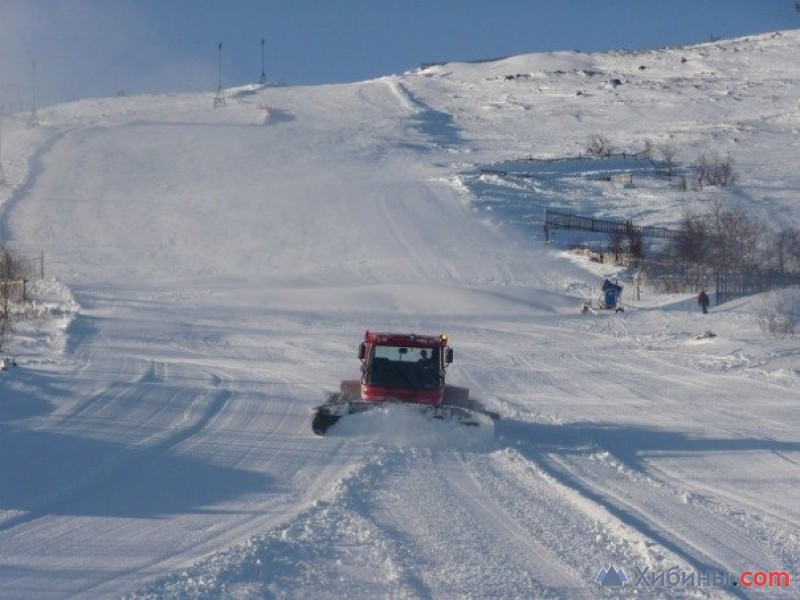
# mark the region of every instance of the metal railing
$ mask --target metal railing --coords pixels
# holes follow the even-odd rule
[[[13,302],[23,302],[26,298],[26,292],[27,282],[24,280],[0,280],[0,304],[4,300],[9,300]]]
[[[671,239],[681,238],[681,231],[660,227],[635,225],[628,221],[619,221],[581,216],[568,212],[555,211],[550,209],[545,209],[544,226],[545,238],[549,241],[549,231],[555,229],[575,229],[614,234],[616,233],[623,234],[636,233],[643,237],[651,237]]]
[[[746,272],[716,272],[715,277],[716,282],[715,303],[718,305],[722,303],[746,296],[779,289],[794,288],[800,288],[800,276],[783,273],[760,271],[750,271]]]

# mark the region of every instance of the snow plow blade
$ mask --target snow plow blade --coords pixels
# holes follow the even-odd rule
[[[366,411],[374,406],[364,402],[354,402],[338,399],[333,399],[325,404],[315,408],[315,415],[312,424],[312,429],[315,434],[320,435],[325,435],[328,429],[339,421],[341,417]]]
[[[334,394],[329,402],[315,408],[315,414],[312,424],[312,429],[315,434],[322,436],[343,417],[389,406],[402,406],[410,410],[414,410],[428,418],[433,419],[454,422],[467,427],[479,427],[500,418],[498,413],[481,409],[476,410],[461,406],[445,404],[437,406],[423,405],[400,401],[387,401],[379,403],[372,403],[341,398]]]

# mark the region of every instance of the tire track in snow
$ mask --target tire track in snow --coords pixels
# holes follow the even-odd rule
[[[623,559],[665,569],[681,563],[688,570],[726,570],[734,574],[737,568],[795,569],[798,544],[796,537],[785,533],[797,527],[784,515],[771,521],[772,510],[740,494],[697,484],[669,471],[669,457],[676,452],[707,452],[746,449],[765,452],[782,444],[759,439],[742,439],[739,424],[757,387],[746,380],[735,398],[726,398],[724,404],[715,401],[715,385],[697,379],[695,371],[651,353],[612,343],[614,361],[600,361],[577,348],[573,353],[561,353],[559,359],[546,362],[539,356],[504,357],[502,363],[514,374],[507,377],[515,383],[529,379],[516,371],[531,368],[535,374],[524,390],[525,398],[559,395],[573,388],[565,399],[567,414],[580,413],[571,398],[577,391],[597,389],[611,395],[614,408],[610,416],[587,415],[588,421],[575,423],[563,418],[556,424],[541,423],[521,424],[519,433],[509,420],[498,427],[499,438],[518,448],[565,492],[565,496],[591,514],[604,512],[616,523],[622,538],[638,539],[641,555],[633,554]],[[703,415],[687,422],[687,405],[714,412],[719,406],[725,410],[712,432],[696,426],[709,420]],[[625,425],[640,414],[649,414],[654,427]],[[519,413],[521,417],[540,419],[533,406]],[[541,377],[537,376],[542,364],[555,365]],[[491,385],[477,381],[490,389],[503,389],[504,381]],[[570,380],[562,374],[572,371],[581,375]],[[546,439],[535,440],[537,433],[546,433]]]
[[[564,597],[569,591],[590,596],[592,584],[530,535],[530,526],[506,510],[478,481],[474,470],[463,457],[453,451],[373,446],[368,461],[354,467],[308,510],[283,527],[250,539],[246,544],[215,555],[191,568],[186,573],[172,575],[138,591],[134,596],[193,594],[199,581],[209,591],[225,589],[231,595],[241,588],[266,596],[297,598],[318,596],[321,589],[332,596],[376,597],[380,596],[433,598],[514,596],[521,597]],[[524,505],[529,498],[516,494],[515,500]]]
[[[677,567],[686,572],[697,570],[717,570],[714,566],[702,564],[685,552],[681,546],[673,543],[652,528],[647,517],[611,502],[583,479],[559,465],[549,454],[534,458],[511,451],[509,455],[511,464],[522,461],[529,473],[526,477],[544,478],[561,498],[563,504],[571,506],[585,517],[591,525],[576,536],[569,528],[559,527],[555,529],[560,541],[556,543],[564,545],[566,555],[570,561],[581,561],[585,580],[592,581],[601,568],[613,564],[623,567],[629,576],[636,574],[635,568],[650,569],[651,573]],[[726,596],[731,590],[687,588],[687,590],[673,589],[669,593],[675,597],[689,596],[693,597]],[[552,512],[547,516],[552,518]]]
[[[588,586],[573,569],[529,534],[529,529],[518,517],[513,515],[480,483],[473,470],[456,451],[441,449],[380,447],[368,471],[369,479],[347,482],[357,496],[357,514],[359,519],[366,519],[370,528],[381,539],[394,576],[391,590],[408,589],[414,597],[445,597],[462,596],[491,597],[499,594],[523,597],[562,597],[565,590],[586,590]],[[516,495],[514,499],[524,504],[529,498]]]
[[[781,530],[798,528],[798,519],[787,516],[786,511],[769,507],[758,490],[751,490],[756,495],[748,497],[745,490],[738,492],[706,484],[697,477],[691,481],[655,460],[643,464],[642,453],[649,451],[673,452],[679,450],[699,452],[716,449],[737,452],[759,452],[765,454],[765,471],[774,471],[775,467],[768,464],[768,455],[784,458],[778,449],[797,447],[790,442],[783,442],[768,437],[758,438],[743,438],[739,424],[746,421],[751,414],[751,397],[757,393],[764,394],[763,384],[744,379],[737,396],[728,395],[723,402],[714,402],[716,385],[698,383],[697,379],[682,374],[693,372],[691,368],[667,360],[661,355],[647,356],[658,365],[651,370],[656,372],[665,385],[654,386],[643,383],[638,376],[642,367],[632,366],[622,381],[633,390],[643,395],[649,393],[648,401],[666,407],[673,407],[672,414],[661,419],[662,423],[669,422],[672,427],[687,428],[686,408],[687,398],[697,398],[696,404],[703,405],[712,402],[713,410],[718,416],[715,431],[690,433],[664,431],[661,437],[673,436],[676,441],[671,446],[667,443],[651,442],[638,449],[626,448],[611,437],[595,440],[601,448],[608,451],[626,467],[637,471],[659,484],[683,494],[689,494],[697,498],[704,497],[714,498],[720,509],[731,514],[743,510],[760,523],[756,527],[772,538],[779,538]],[[785,477],[793,477],[797,474],[790,467]],[[626,372],[626,366],[614,372],[618,376]],[[735,469],[735,461],[731,460],[730,465]],[[768,523],[761,518],[765,517],[773,523]],[[794,547],[787,555],[799,549]]]
[[[663,555],[656,568],[664,571],[676,565],[686,572],[725,572],[735,575],[747,569],[770,571],[786,568],[780,557],[781,549],[776,549],[753,537],[752,533],[705,503],[685,496],[680,490],[672,489],[658,482],[630,482],[614,468],[603,469],[600,474],[590,473],[586,465],[586,457],[547,456],[542,464],[553,477],[606,510],[640,535],[658,544]],[[715,593],[746,597],[746,592],[736,589],[715,589]]]
[[[278,525],[267,532],[252,536],[243,543],[213,554],[181,572],[166,576],[133,592],[129,598],[175,597],[223,594],[234,598],[241,591],[244,596],[287,598],[330,597],[381,597],[390,589],[395,597],[428,597],[428,588],[412,573],[405,573],[398,561],[396,541],[378,526],[364,510],[366,491],[378,489],[386,473],[385,454],[380,448],[375,448],[369,461],[324,469],[327,476],[318,478],[310,496],[314,501],[288,521]],[[361,455],[364,448],[345,440],[320,440],[332,456],[346,452]],[[296,506],[299,500],[295,498],[286,504]]]
[[[298,420],[301,393],[287,391],[287,384],[275,386],[252,374],[252,368],[220,359],[226,348],[220,349],[213,341],[198,354],[183,352],[165,363],[165,368],[142,361],[141,376],[132,385],[142,391],[174,388],[189,393],[201,391],[210,394],[227,393],[228,400],[224,408],[198,424],[181,439],[174,436],[174,428],[164,424],[178,422],[157,417],[158,398],[140,398],[147,401],[135,411],[143,418],[156,420],[155,435],[170,435],[173,443],[167,450],[168,441],[160,438],[147,439],[151,443],[160,443],[169,455],[211,465],[215,474],[218,466],[226,473],[250,473],[248,481],[255,478],[266,483],[257,487],[225,489],[226,476],[215,482],[214,476],[198,484],[222,485],[214,506],[193,505],[181,514],[170,515],[172,532],[157,552],[150,552],[142,562],[138,557],[112,577],[101,576],[82,589],[81,593],[94,596],[117,592],[147,579],[152,574],[178,569],[206,554],[230,547],[267,528],[281,525],[310,504],[349,471],[352,454],[335,441],[313,439],[315,452],[307,452],[310,418],[303,409],[302,431]],[[124,549],[137,546],[135,537],[142,534],[121,528],[119,548]],[[98,531],[106,529],[106,524],[98,523]],[[277,394],[262,391],[265,386]],[[191,545],[180,541],[184,535]],[[91,411],[100,411],[102,407],[94,406]],[[242,380],[243,372],[250,376]],[[301,388],[307,392],[307,383]]]
[[[611,564],[623,566],[629,575],[634,575],[632,565],[655,570],[681,566],[686,570],[689,564],[606,507],[579,489],[553,476],[540,459],[532,459],[514,449],[509,448],[492,454],[487,462],[481,456],[471,461],[481,474],[481,479],[491,492],[491,496],[504,506],[506,511],[517,516],[523,529],[562,563],[562,570],[571,571],[573,588],[569,588],[568,598],[578,595],[595,596],[609,590],[601,590],[594,581],[601,568],[606,568]],[[702,597],[708,595],[703,591],[692,590],[688,595]],[[683,596],[680,591],[673,590],[673,596]],[[574,589],[577,583],[583,584],[582,589]]]
[[[64,138],[77,128],[63,128],[55,131],[49,127],[47,136],[43,142],[37,147],[32,156],[27,159],[28,167],[28,172],[24,181],[19,184],[13,191],[10,198],[0,205],[0,239],[7,241],[14,241],[11,235],[11,228],[9,222],[9,216],[17,205],[23,200],[34,187],[39,176],[43,171],[43,158]]]
[[[237,499],[236,509],[219,508],[221,519],[212,519],[190,547],[182,548],[177,555],[173,544],[166,544],[160,552],[151,553],[144,563],[135,562],[129,567],[106,577],[99,577],[78,591],[81,595],[100,596],[116,592],[129,586],[128,581],[139,582],[148,578],[148,574],[173,571],[204,555],[241,542],[267,527],[275,527],[309,504],[337,482],[351,466],[346,461],[332,460],[309,471],[305,466],[308,456],[297,452],[295,436],[279,431],[293,411],[294,401],[280,403],[281,410],[276,414],[269,412],[270,403],[259,402],[258,396],[252,404],[245,393],[227,392],[228,399],[222,410],[209,412],[203,422],[195,424],[192,432],[174,441],[169,450],[194,459],[207,459],[228,469],[253,469],[271,479],[287,477],[293,481],[288,490],[274,489],[268,485],[261,489],[254,489],[251,500]],[[190,517],[177,515],[176,532],[181,531]],[[232,430],[240,431],[241,445],[230,444]],[[255,410],[241,410],[241,402],[246,400]],[[253,430],[259,430],[258,440],[253,438]],[[124,529],[119,535],[128,535]]]
[[[135,452],[125,445],[120,445],[98,463],[91,464],[91,470],[84,470],[62,485],[35,499],[25,512],[0,524],[0,533],[11,530],[19,526],[53,514],[63,514],[73,506],[88,498],[91,502],[103,490],[108,489],[125,480],[132,472],[143,470],[146,465],[208,427],[223,411],[232,394],[222,390],[211,395],[203,412],[194,422],[184,427],[168,429],[163,438],[149,444],[135,446]],[[67,417],[66,424],[83,423],[94,418],[88,408],[93,408],[95,412],[107,407],[109,402],[137,402],[143,394],[138,383],[123,385],[113,385],[114,391],[109,400],[102,392],[94,399],[80,405],[78,413]],[[69,433],[70,428],[59,428],[59,434]]]
[[[567,554],[564,548],[555,548],[541,541],[541,523],[546,522],[548,527],[554,525],[553,512],[548,502],[540,502],[550,492],[541,483],[533,488],[526,488],[522,494],[507,480],[483,469],[478,473],[474,465],[468,466],[463,458],[451,453],[442,453],[434,456],[435,462],[443,477],[455,491],[460,505],[470,512],[497,540],[512,561],[518,564],[520,569],[528,570],[543,589],[536,590],[545,595],[561,596],[588,592],[585,580],[578,569],[567,560]],[[556,530],[560,536],[565,530],[566,522],[558,521]],[[470,461],[474,463],[484,463],[483,457]]]

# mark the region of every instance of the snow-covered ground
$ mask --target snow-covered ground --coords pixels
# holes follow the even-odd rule
[[[24,253],[45,255],[46,279],[36,287],[40,319],[23,324],[14,350],[20,367],[0,373],[0,597],[591,597],[655,591],[666,597],[795,596],[800,584],[800,351],[796,339],[767,339],[759,329],[760,298],[743,299],[700,314],[691,295],[659,296],[646,286],[624,314],[581,315],[579,299],[595,294],[608,268],[567,256],[558,240],[548,246],[528,212],[552,205],[660,225],[674,224],[686,206],[743,202],[774,223],[800,219],[797,165],[800,123],[800,31],[688,47],[637,53],[528,55],[482,64],[452,64],[345,86],[228,89],[225,107],[213,109],[213,93],[86,100],[38,111],[39,127],[26,127],[27,114],[4,118],[0,232]],[[355,416],[322,439],[310,433],[311,409],[341,380],[357,374],[356,348],[365,329],[448,333],[457,358],[448,377],[504,416],[491,431],[462,430],[395,412]],[[674,144],[679,162],[690,163],[701,153],[730,154],[740,178],[735,189],[682,192],[653,180],[628,189],[579,179],[514,183],[480,175],[480,168],[529,157],[548,159],[578,156],[592,135],[603,135],[625,152],[639,152],[646,142]],[[791,586],[765,588],[712,584],[749,572],[787,572]],[[594,579],[613,564],[630,579],[625,588],[602,587]]]

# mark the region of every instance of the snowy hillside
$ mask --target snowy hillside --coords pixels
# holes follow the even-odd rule
[[[675,224],[686,206],[741,202],[772,223],[800,220],[798,158],[800,139],[800,31],[648,52],[534,54],[480,64],[448,64],[356,84],[278,88],[247,86],[227,90],[225,107],[213,108],[214,94],[128,97],[80,101],[38,111],[39,127],[26,127],[27,114],[3,120],[0,234],[24,254],[45,254],[47,280],[38,289],[47,319],[25,323],[13,349],[20,367],[0,373],[0,597],[613,597],[622,591],[595,582],[602,568],[621,567],[630,579],[623,593],[647,587],[667,597],[792,597],[800,584],[800,373],[797,340],[765,338],[757,323],[764,298],[748,298],[699,313],[693,295],[659,296],[646,286],[623,314],[581,315],[578,307],[614,269],[568,256],[558,241],[547,246],[534,216],[549,204],[658,225]],[[393,414],[358,415],[321,438],[310,432],[311,411],[340,380],[358,374],[356,347],[366,329],[448,334],[457,357],[447,376],[503,416],[492,431],[473,432]],[[577,157],[594,134],[607,137],[621,152],[638,153],[646,143],[675,145],[678,161],[689,164],[704,152],[731,156],[740,179],[734,188],[684,192],[659,184],[622,189],[577,179],[560,189],[538,180],[519,187],[481,174],[481,168],[521,159]],[[745,573],[787,573],[791,585],[757,590]]]

